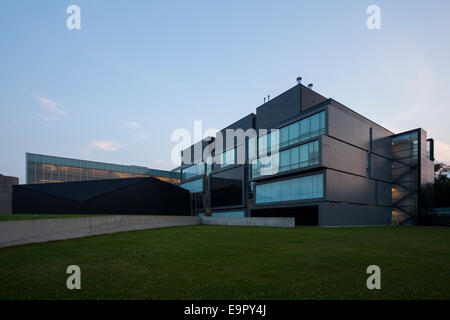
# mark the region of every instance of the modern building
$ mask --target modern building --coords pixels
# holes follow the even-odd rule
[[[5,176],[1,174],[0,175],[0,214],[9,214],[13,211],[11,211],[12,205],[12,194],[13,186],[19,184],[19,180],[17,177]]]
[[[121,165],[59,157],[30,153],[26,153],[26,184],[52,183],[61,182],[82,181],[108,179],[116,179],[140,177],[154,177],[164,181],[176,184],[180,182],[180,177],[174,172],[152,169],[144,167],[131,165]]]
[[[182,166],[174,170],[181,178],[181,186],[191,192],[192,215],[205,215],[243,217],[286,216],[295,217],[297,225],[341,226],[348,225],[388,225],[392,224],[415,225],[426,224],[428,208],[432,206],[432,193],[434,181],[434,154],[433,139],[427,139],[427,133],[421,128],[401,133],[395,133],[368,119],[338,102],[324,96],[301,84],[299,77],[297,85],[257,108],[255,113],[251,113],[217,133],[216,137],[207,138],[182,151]],[[243,139],[225,135],[228,129],[256,132],[256,136],[249,134]],[[203,153],[212,155],[205,160]]]

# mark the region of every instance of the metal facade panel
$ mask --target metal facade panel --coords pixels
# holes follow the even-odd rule
[[[256,129],[269,129],[275,126],[274,125],[297,115],[301,112],[300,97],[300,88],[298,85],[285,92],[257,108],[256,113]]]
[[[58,194],[48,192],[48,184],[40,184],[29,188],[25,185],[13,186],[13,213],[20,213],[76,214],[115,214],[186,215],[190,215],[190,196],[188,191],[175,185],[153,178],[139,178],[133,179],[104,180],[102,184],[97,184],[97,190],[86,188],[92,191],[92,195],[82,199],[74,197],[70,198],[61,196],[69,192],[76,194],[84,192],[86,185],[95,181],[87,181],[72,183],[60,183],[56,186],[65,191]],[[130,180],[128,184],[123,184],[121,180]]]

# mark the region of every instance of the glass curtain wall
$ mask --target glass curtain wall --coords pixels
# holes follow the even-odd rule
[[[256,185],[255,196],[255,202],[258,204],[287,201],[322,198],[323,196],[323,173],[319,174],[296,178],[283,180],[259,185]]]
[[[392,180],[393,182],[392,189],[393,221],[394,224],[400,224],[406,222],[411,219],[410,223],[417,224],[418,214],[419,167],[419,150],[418,131],[404,134],[392,138]]]
[[[283,127],[278,130],[279,138],[279,144],[278,149],[304,141],[325,133],[325,111],[323,111]],[[272,132],[258,138],[258,156],[263,156],[270,152],[272,146],[276,145],[276,141],[272,141]],[[255,149],[249,147],[249,160],[255,157],[251,153]]]
[[[179,173],[160,170],[150,169],[145,167],[133,166],[119,165],[89,161],[43,155],[26,153],[26,165],[27,183],[31,184],[38,183],[48,183],[108,179],[130,178],[137,177],[154,177],[167,182],[174,183],[178,183],[180,179]]]
[[[205,164],[204,162],[200,162],[200,163],[195,164],[186,168],[182,169],[182,180],[185,180],[199,176],[204,174],[205,170]]]
[[[315,165],[319,163],[319,142],[318,140],[284,150],[278,153],[263,157],[252,161],[252,177],[255,178],[264,175],[272,175],[277,173],[310,166]]]
[[[191,193],[202,192],[203,192],[203,178],[201,178],[196,180],[195,180],[185,183],[180,184],[180,188],[181,187],[191,192]]]

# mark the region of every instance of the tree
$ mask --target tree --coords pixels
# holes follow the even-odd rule
[[[450,180],[449,176],[450,172],[450,165],[443,162],[436,162],[434,166],[435,170],[435,175],[434,198],[434,207],[450,207]]]

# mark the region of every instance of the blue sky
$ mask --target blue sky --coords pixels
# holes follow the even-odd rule
[[[450,27],[450,1],[445,1],[154,1],[52,0],[31,1],[1,0],[0,9],[0,174],[19,176],[24,183],[25,172],[24,153],[31,152],[123,164],[132,164],[171,170],[170,152],[176,143],[171,141],[171,134],[175,129],[184,128],[193,131],[194,120],[202,120],[204,129],[213,128],[219,129],[256,110],[268,93],[273,97],[294,86],[296,77],[301,75],[306,83],[312,82],[317,91],[327,97],[331,97],[395,132],[421,127],[436,139],[436,159],[450,162],[450,139],[448,102],[450,98],[450,46],[448,38]],[[81,9],[81,30],[66,29],[66,7],[76,3]],[[373,3],[381,8],[381,30],[369,30],[366,26],[366,8]]]

